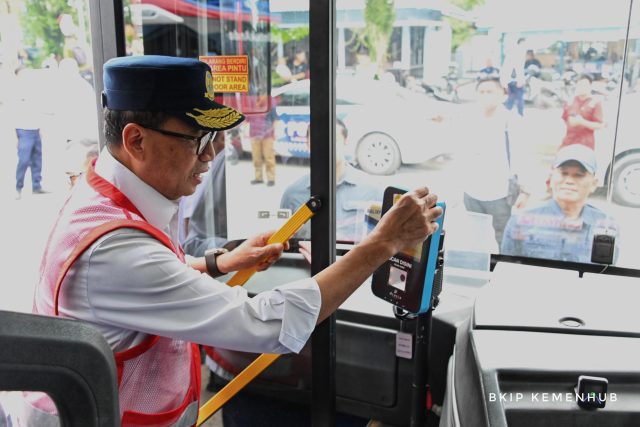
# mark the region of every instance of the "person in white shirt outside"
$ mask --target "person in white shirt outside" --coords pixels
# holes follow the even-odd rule
[[[476,97],[475,104],[469,104],[469,113],[459,117],[434,116],[431,120],[438,122],[449,119],[453,122],[451,138],[454,162],[450,179],[451,194],[448,193],[449,207],[456,208],[459,198],[467,211],[491,215],[496,244],[499,248],[505,226],[513,210],[518,211],[524,208],[529,199],[529,192],[522,183],[523,155],[520,133],[521,117],[509,111],[503,105],[505,93],[496,74],[481,75],[476,85]]]
[[[212,277],[250,267],[265,270],[279,258],[285,246],[266,243],[271,231],[251,238],[231,252],[186,261],[178,241],[178,205],[180,198],[193,193],[215,154],[211,142],[217,132],[232,128],[244,119],[241,113],[214,101],[211,71],[207,65],[194,59],[154,56],[114,58],[105,64],[103,97],[106,145],[93,168],[78,182],[62,209],[45,248],[34,299],[34,313],[88,321],[101,332],[115,353],[118,376],[121,425],[195,425],[200,381],[199,351],[194,343],[251,352],[284,353],[301,351],[316,324],[323,321],[391,255],[420,243],[438,228],[435,220],[442,212],[435,204],[438,198],[423,187],[406,194],[385,216],[370,235],[344,257],[312,278],[282,285],[251,298],[242,287],[229,287]],[[45,394],[25,392],[20,416],[9,414],[15,426],[47,425],[57,419],[55,405]]]

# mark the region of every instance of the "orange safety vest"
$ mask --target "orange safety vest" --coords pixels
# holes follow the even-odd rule
[[[195,425],[198,413],[200,386],[200,357],[197,345],[176,339],[150,335],[139,344],[124,351],[114,353],[118,375],[120,413],[123,427],[151,426],[156,427],[185,427]],[[75,261],[94,243],[103,235],[120,228],[132,228],[146,232],[174,252],[183,263],[184,255],[181,248],[175,246],[166,234],[149,224],[141,213],[125,195],[91,168],[87,175],[87,182],[80,182],[61,210],[57,221],[49,237],[40,268],[40,279],[34,300],[34,313],[56,316],[65,316],[59,312],[60,291],[67,273]],[[33,406],[50,413],[55,413],[54,405],[46,395],[30,401]]]

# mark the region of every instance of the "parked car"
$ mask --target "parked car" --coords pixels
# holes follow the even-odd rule
[[[640,207],[640,120],[638,120],[638,112],[640,108],[640,94],[636,93],[623,94],[620,110],[620,117],[617,130],[617,136],[614,147],[614,137],[616,129],[615,123],[617,102],[608,102],[605,106],[605,120],[609,123],[606,128],[596,133],[596,149],[598,164],[598,174],[599,182],[603,185],[608,185],[611,179],[612,197],[615,202],[622,205],[632,207]],[[615,150],[615,156],[611,155]]]
[[[402,163],[419,163],[448,152],[443,125],[429,119],[447,103],[437,102],[423,94],[414,93],[394,83],[362,80],[350,75],[339,75],[336,82],[336,115],[345,122],[349,133],[348,157],[365,172],[378,175],[388,175],[394,173]],[[290,157],[309,158],[309,151],[306,136],[310,120],[310,80],[301,80],[276,88],[271,92],[277,116],[275,149],[277,154],[285,158]],[[250,151],[250,142],[244,131],[243,150]]]

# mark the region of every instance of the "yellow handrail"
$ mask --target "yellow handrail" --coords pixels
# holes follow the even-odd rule
[[[217,412],[221,407],[281,356],[278,354],[262,354],[257,358],[224,387],[215,394],[210,400],[200,407],[196,426],[199,426]],[[284,225],[269,238],[267,244],[278,243],[283,243],[290,239],[302,226],[306,222],[311,218],[320,207],[320,200],[316,197],[312,197],[310,200],[300,207]],[[226,283],[230,286],[244,285],[256,271],[255,268],[239,271]]]

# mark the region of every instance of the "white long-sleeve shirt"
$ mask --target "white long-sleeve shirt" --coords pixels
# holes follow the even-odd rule
[[[120,229],[107,234],[94,243],[74,264],[63,284],[60,299],[60,312],[68,316],[92,322],[105,337],[114,351],[122,351],[140,342],[149,334],[165,336],[223,348],[252,352],[284,353],[300,351],[312,332],[318,316],[321,302],[319,288],[314,279],[310,278],[284,285],[250,298],[241,286],[230,287],[181,263],[171,251],[155,239],[138,230]],[[123,192],[154,227],[164,231],[176,244],[178,239],[178,202],[169,200],[141,180],[112,156],[107,150],[103,150],[96,164],[96,172]]]

